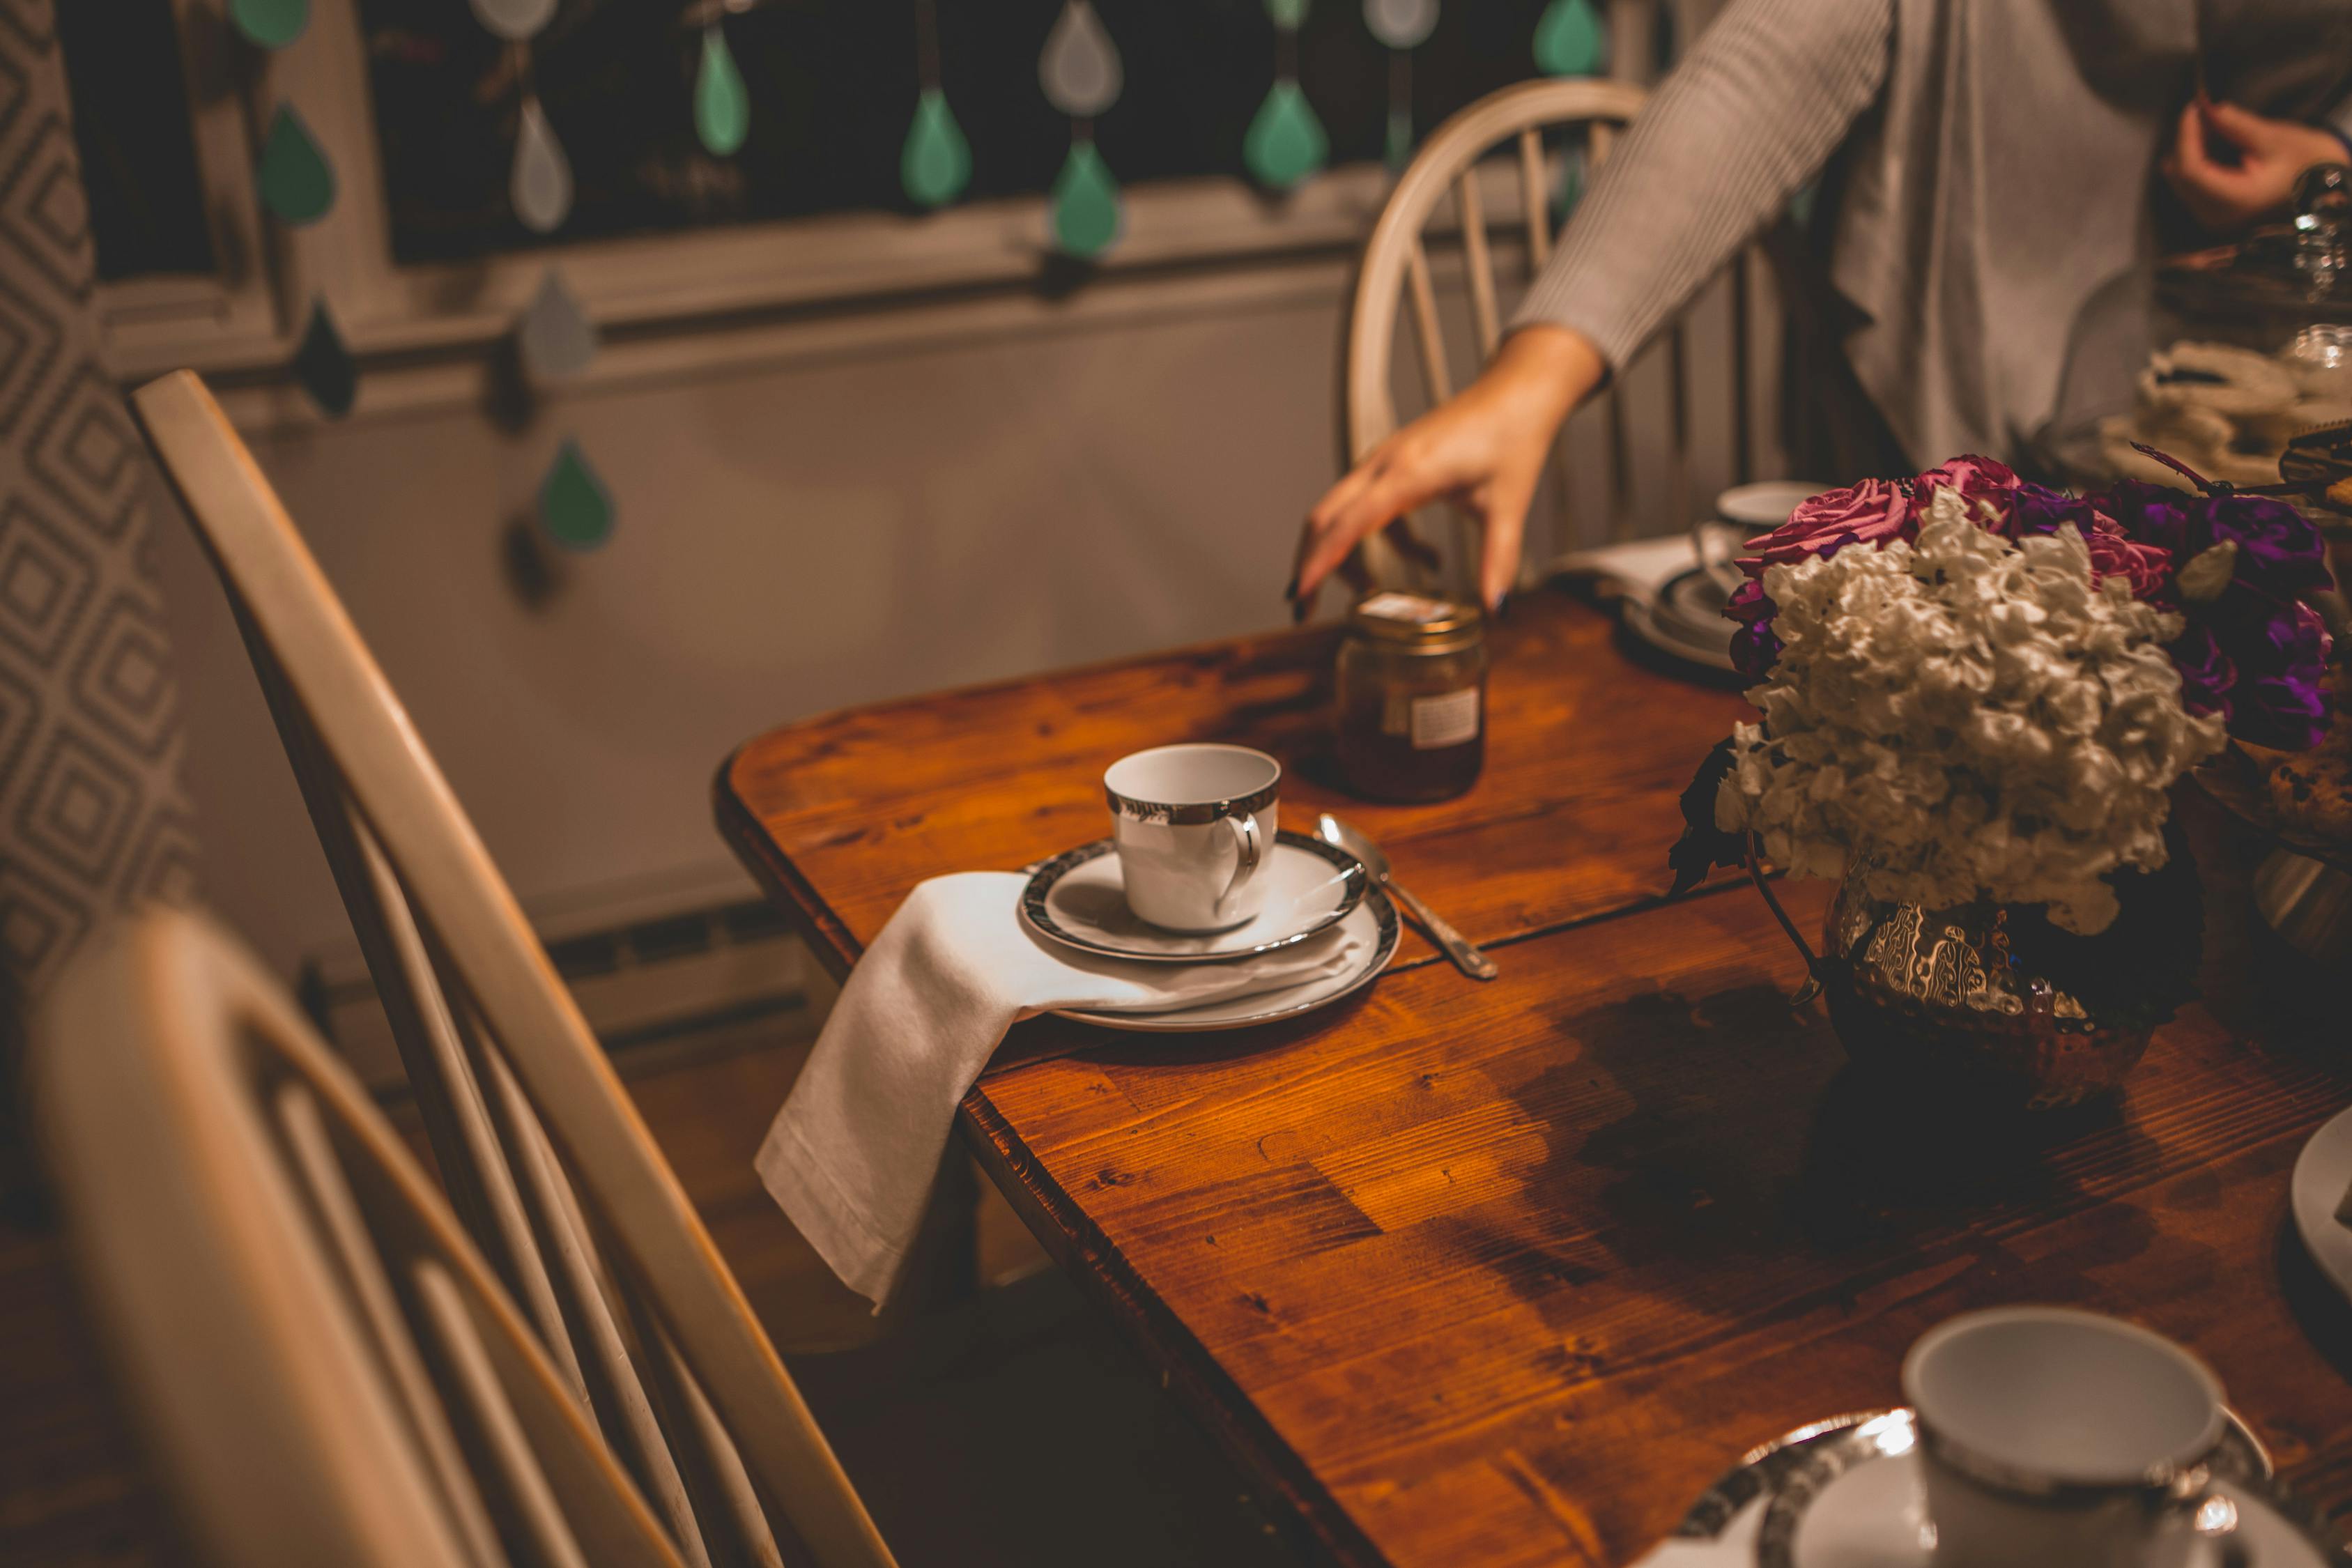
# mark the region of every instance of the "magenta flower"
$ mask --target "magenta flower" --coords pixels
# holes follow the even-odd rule
[[[1751,578],[1760,578],[1767,566],[1832,554],[1851,543],[1866,543],[1874,547],[1889,539],[1916,537],[1916,522],[1910,484],[1865,479],[1856,485],[1819,494],[1799,504],[1787,523],[1755,542],[1757,554],[1738,562]]]

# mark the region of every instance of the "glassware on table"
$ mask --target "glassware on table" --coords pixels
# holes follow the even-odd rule
[[[1337,747],[1340,767],[1351,788],[1370,798],[1403,802],[1437,800],[1462,794],[1477,779],[1484,763],[1487,657],[1483,613],[1474,605],[1385,591],[1370,596],[1353,607],[1339,657],[1336,684]]]

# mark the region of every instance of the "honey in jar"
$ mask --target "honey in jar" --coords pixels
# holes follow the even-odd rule
[[[1336,684],[1337,751],[1341,769],[1351,788],[1370,798],[1403,802],[1439,800],[1463,793],[1475,781],[1483,766],[1487,659],[1483,613],[1474,605],[1396,592],[1381,592],[1367,597],[1352,609],[1339,657]]]

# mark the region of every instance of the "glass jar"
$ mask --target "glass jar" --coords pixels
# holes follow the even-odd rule
[[[1463,793],[1475,781],[1483,766],[1486,683],[1488,668],[1483,614],[1475,605],[1387,591],[1364,599],[1352,609],[1337,664],[1336,742],[1341,771],[1353,789],[1371,798],[1402,802],[1439,800]]]

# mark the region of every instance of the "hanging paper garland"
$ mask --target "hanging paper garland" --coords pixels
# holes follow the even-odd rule
[[[741,148],[748,133],[749,113],[748,93],[744,81],[729,47],[716,15],[705,26],[694,94],[696,128],[698,138],[707,150],[718,157],[730,157]]]
[[[1601,75],[1607,65],[1607,34],[1591,0],[1551,0],[1540,17],[1533,38],[1536,65],[1549,75],[1580,77]]]
[[[1297,34],[1307,13],[1309,0],[1266,0],[1266,8],[1276,30],[1276,72],[1274,83],[1249,126],[1244,140],[1244,164],[1261,184],[1278,191],[1289,191],[1321,167],[1328,153],[1328,139],[1297,80]]]
[[[1652,13],[1654,25],[1651,66],[1655,74],[1662,76],[1672,67],[1677,45],[1677,20],[1674,0],[1654,0]]]
[[[320,411],[335,419],[349,414],[356,400],[357,365],[336,327],[322,296],[315,299],[307,327],[290,364],[293,375]]]
[[[1115,242],[1123,225],[1123,208],[1117,183],[1094,144],[1092,121],[1115,102],[1124,83],[1118,54],[1087,0],[1068,0],[1048,37],[1040,61],[1040,81],[1048,101],[1072,120],[1072,149],[1049,194],[1052,232],[1060,249],[1077,258],[1094,258]]]
[[[541,526],[556,544],[574,552],[591,551],[605,543],[612,534],[616,516],[613,497],[574,441],[566,437],[541,483],[537,499],[537,513]]]
[[[305,124],[290,105],[280,104],[275,113],[256,168],[256,187],[261,201],[269,212],[287,224],[299,226],[316,221],[331,208],[337,189],[331,168]]]
[[[1553,198],[1552,220],[1555,230],[1564,224],[1580,201],[1585,190],[1589,152],[1580,139],[1563,149],[1559,176]]]
[[[573,183],[568,160],[556,138],[535,92],[526,87],[520,115],[515,160],[510,180],[510,200],[520,220],[535,233],[551,233],[561,226],[572,207]]]
[[[471,0],[472,7],[480,24],[494,35],[511,42],[526,41],[541,31],[551,18],[557,6],[557,0]]]
[[[310,10],[309,0],[231,0],[230,16],[237,30],[253,45],[271,50],[282,49],[295,41],[306,27]]]
[[[1366,26],[1391,50],[1390,89],[1385,145],[1385,159],[1391,169],[1400,169],[1409,161],[1415,140],[1412,110],[1411,53],[1433,33],[1438,17],[1438,0],[1363,0]]]
[[[533,383],[543,384],[565,379],[584,370],[593,360],[599,345],[599,332],[565,283],[559,269],[550,266],[533,300],[516,322],[517,353],[526,374]]]
[[[918,72],[920,88],[915,116],[902,151],[900,170],[903,189],[919,207],[934,209],[956,199],[968,185],[971,170],[970,148],[946,101],[940,84],[935,0],[917,0]]]

